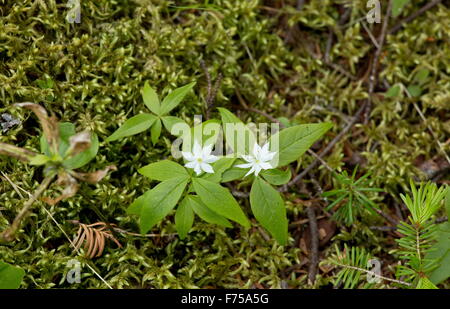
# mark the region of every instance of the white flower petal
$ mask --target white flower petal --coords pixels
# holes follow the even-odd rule
[[[187,160],[187,161],[191,161],[195,160],[195,159],[194,155],[190,152],[182,152],[182,154],[183,158]]]
[[[265,169],[263,170],[271,169],[273,168],[271,164],[267,162],[263,162],[259,164],[260,168]]]
[[[213,163],[217,161],[218,160],[220,159],[217,156],[209,155],[205,157],[204,156],[203,162],[208,163]]]
[[[274,157],[276,154],[276,152],[270,152],[266,153],[263,153],[261,156],[261,161],[271,161]]]
[[[266,144],[262,146],[261,151],[262,149],[262,153],[268,153],[269,151],[269,142],[266,143]]]
[[[196,174],[196,175],[200,175],[202,171],[201,166],[202,165],[197,163],[194,168],[194,170]]]
[[[253,163],[255,160],[255,158],[251,156],[246,155],[242,155],[242,157],[245,161]]]
[[[248,173],[243,177],[246,177],[251,174],[255,171],[255,166],[251,166],[253,167],[248,171],[250,172],[246,172]]]
[[[196,140],[194,141],[193,150],[193,155],[197,157],[200,157],[201,153],[202,153],[202,149],[200,143]]]
[[[253,153],[254,157],[258,157],[258,155],[259,155],[261,151],[261,147],[258,145],[259,144],[255,142],[254,146],[253,147]]]
[[[202,170],[207,173],[214,173],[214,171],[211,165],[205,163],[201,163],[200,165]]]
[[[203,157],[205,157],[209,155],[210,155],[211,151],[212,151],[213,145],[211,144],[206,146],[202,149],[202,153]]]
[[[258,175],[261,170],[261,167],[259,165],[255,165],[257,166],[254,166],[255,174],[255,176],[259,176]]]
[[[253,166],[253,163],[244,163],[246,164],[241,164],[235,165],[235,167],[242,168],[249,168]]]
[[[190,168],[193,168],[191,169],[195,168],[195,166],[199,163],[196,161],[192,161],[187,163],[183,166]]]

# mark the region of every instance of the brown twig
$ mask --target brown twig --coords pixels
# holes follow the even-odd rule
[[[309,221],[309,225],[311,237],[310,247],[309,262],[310,260],[308,274],[309,283],[314,286],[316,276],[317,274],[319,258],[319,234],[316,215],[313,207],[307,207],[306,210],[308,217]]]
[[[395,226],[398,224],[398,221],[393,218],[392,217],[381,210],[376,208],[372,208],[375,212],[384,218],[389,222]]]
[[[208,120],[210,117],[210,112],[214,105],[214,101],[221,83],[222,79],[222,75],[223,74],[219,73],[213,87],[211,77],[207,67],[204,61],[200,59],[200,64],[204,72],[206,78],[207,84],[207,95],[205,99],[206,104],[205,113],[205,118]]]
[[[389,30],[387,34],[393,34],[398,31],[406,24],[412,21],[419,16],[423,14],[430,9],[442,2],[442,0],[434,0],[430,2],[429,2],[421,8],[409,16],[403,19]]]
[[[247,192],[237,191],[239,190],[234,189],[232,185],[229,183],[224,184],[229,188],[233,196],[240,198],[247,198],[249,197],[249,193]]]
[[[329,61],[325,61],[321,59],[317,56],[310,50],[307,48],[305,48],[306,51],[313,59],[323,61],[323,63],[327,65],[336,71],[340,72],[342,74],[348,78],[353,81],[355,81],[358,79],[340,66],[334,63]]]
[[[269,114],[265,112],[249,106],[246,103],[239,90],[236,87],[235,92],[239,102],[245,110],[249,111],[254,112],[261,115],[265,117],[271,121],[280,125],[280,128],[285,128],[285,126],[277,119]]]
[[[319,158],[323,159],[323,157],[329,153],[335,145],[337,143],[344,137],[347,133],[357,122],[365,109],[366,104],[363,104],[355,114],[352,119],[340,133],[318,154]],[[314,168],[320,161],[316,158],[313,162],[298,175],[291,180],[287,185],[283,187],[283,192],[287,191],[288,187],[292,187],[302,180],[304,176]]]
[[[378,40],[378,45],[372,62],[371,71],[369,78],[368,95],[366,108],[364,116],[364,123],[367,124],[370,117],[370,113],[372,109],[372,96],[374,92],[378,79],[378,65],[385,41],[387,30],[388,25],[392,7],[392,0],[389,0],[388,6],[385,14],[385,18],[382,27],[381,33]]]
[[[305,0],[297,0],[296,7],[296,9],[300,11],[303,7],[305,3]]]
[[[21,210],[17,215],[10,227],[5,230],[0,236],[0,240],[7,241],[7,242],[15,240],[15,235],[23,219],[25,218],[33,204],[43,193],[48,187],[51,183],[54,177],[55,176],[47,176],[39,186],[29,200],[25,204]]]
[[[375,272],[365,269],[353,266],[342,264],[337,263],[336,265],[341,267],[356,270],[362,272],[387,281],[393,282],[407,286],[412,286],[412,284],[410,283],[399,280],[393,279],[386,277],[380,275]]]

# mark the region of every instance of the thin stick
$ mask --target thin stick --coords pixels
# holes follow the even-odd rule
[[[392,6],[392,0],[389,0],[388,6],[386,11],[381,33],[379,37],[378,43],[378,47],[376,51],[372,62],[371,73],[369,77],[369,89],[368,93],[367,104],[364,117],[364,123],[367,124],[370,117],[370,113],[372,108],[372,101],[371,96],[373,95],[375,87],[377,83],[378,79],[378,65],[382,50],[384,45],[387,32],[387,29]]]
[[[352,127],[356,124],[366,107],[366,103],[361,106],[352,119],[342,131],[318,154],[318,157],[323,159],[323,157],[329,153],[335,145],[337,143],[343,138]],[[313,162],[298,175],[291,180],[287,185],[282,188],[282,192],[288,191],[288,187],[292,187],[302,180],[304,176],[314,168],[320,162],[317,158]]]
[[[277,119],[269,114],[265,112],[249,106],[246,103],[239,90],[236,87],[235,92],[240,103],[243,107],[245,110],[257,113],[265,117],[271,121],[280,125],[281,129],[282,128],[286,127]]]
[[[341,267],[355,270],[369,274],[373,275],[375,277],[388,281],[393,282],[404,285],[409,286],[411,286],[411,284],[400,280],[393,279],[386,277],[380,275],[372,271],[367,270],[362,268],[336,263],[336,265]]]
[[[375,47],[378,49],[379,49],[379,45],[377,41],[374,36],[370,30],[367,26],[365,22],[362,22],[363,27],[366,31]]]
[[[416,102],[413,101],[413,105],[416,110],[424,123],[432,136],[435,140],[440,150],[450,165],[450,158],[446,152],[442,144],[439,140],[437,135],[428,123],[427,120],[421,110],[416,103]],[[406,93],[409,98],[413,98],[412,97],[408,90],[405,88]]]
[[[200,60],[200,64],[204,72],[207,82],[207,95],[205,99],[206,104],[205,111],[205,118],[208,120],[210,117],[210,112],[212,108],[214,105],[214,101],[218,91],[223,77],[221,73],[219,73],[215,81],[214,85],[213,87],[211,77],[205,62],[202,60]]]
[[[384,218],[388,221],[395,226],[398,224],[398,221],[393,218],[392,217],[381,210],[376,208],[372,208],[375,212]]]
[[[307,152],[314,157],[324,166],[325,166],[328,171],[333,172],[334,172],[334,169],[329,166],[327,162],[323,160],[320,156],[310,149],[308,149]]]
[[[0,240],[7,241],[7,242],[15,240],[15,235],[17,231],[20,226],[21,221],[25,218],[33,204],[42,194],[48,187],[53,180],[54,176],[45,177],[43,181],[39,186],[31,197],[25,204],[21,210],[17,215],[10,227],[5,230],[0,236]]]
[[[433,0],[425,5],[420,9],[415,12],[409,16],[403,19],[397,24],[389,30],[388,34],[393,34],[398,31],[406,24],[410,22],[430,9],[442,2],[442,0]]]
[[[319,235],[316,216],[315,211],[313,207],[307,207],[306,209],[309,221],[309,225],[311,237],[310,255],[310,261],[309,265],[308,278],[311,285],[314,285],[316,276],[317,275],[318,265],[319,257],[318,259],[319,249]]]

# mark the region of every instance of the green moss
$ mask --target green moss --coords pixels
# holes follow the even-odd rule
[[[189,120],[202,111],[208,87],[199,60],[205,61],[214,79],[220,72],[224,77],[215,104],[235,110],[243,120],[266,121],[262,116],[241,111],[234,90],[239,90],[246,102],[277,117],[286,117],[296,123],[330,121],[335,123],[333,131],[324,138],[322,145],[326,145],[346,124],[346,115],[352,115],[368,95],[364,81],[352,81],[311,56],[307,50],[324,53],[330,28],[334,30],[336,37],[329,59],[360,79],[367,73],[366,59],[373,54],[373,46],[364,29],[357,20],[365,15],[366,1],[309,1],[301,12],[294,9],[295,1],[283,1],[288,5],[279,9],[270,1],[214,0],[204,8],[203,1],[134,0],[82,1],[81,24],[70,24],[64,19],[67,12],[65,1],[0,1],[0,112],[6,111],[23,120],[23,124],[0,136],[0,141],[32,149],[38,149],[39,125],[29,114],[10,108],[13,103],[30,101],[41,104],[64,121],[76,123],[78,131],[89,127],[104,140],[130,116],[146,109],[139,92],[146,80],[163,96],[172,89],[196,80],[195,95],[191,95],[174,111],[174,115]],[[264,239],[256,227],[247,232],[238,228],[226,230],[199,222],[184,242],[175,237],[150,239],[118,236],[123,250],[110,243],[103,256],[90,262],[113,287],[124,288],[144,287],[173,288],[207,287],[248,288],[261,284],[266,287],[307,287],[306,276],[301,272],[286,271],[290,266],[303,263],[307,256],[293,240],[284,248]],[[66,232],[72,235],[77,229],[68,220],[85,222],[108,221],[130,231],[137,231],[136,218],[127,216],[124,211],[131,202],[153,184],[136,172],[139,167],[169,155],[167,148],[173,138],[165,134],[154,148],[147,133],[101,146],[99,156],[87,169],[95,170],[113,162],[119,169],[96,186],[83,184],[78,195],[53,207],[37,203],[34,214],[26,220],[19,241],[0,247],[1,260],[26,269],[24,288],[106,288],[85,266],[81,284],[71,285],[63,281],[67,263],[74,255],[63,235],[42,208],[47,207]],[[337,169],[352,168],[352,164],[342,161],[349,149],[364,159],[362,171],[372,170],[375,185],[395,194],[404,189],[410,177],[425,177],[415,165],[415,159],[420,156],[427,160],[439,154],[436,144],[409,100],[385,99],[376,93],[371,120],[367,126],[358,125],[335,147],[326,160]],[[417,100],[441,142],[445,142],[450,132],[449,89],[450,59],[449,30],[450,10],[441,5],[413,21],[395,35],[388,36],[380,76],[391,84],[410,81],[418,67],[430,70],[430,79]],[[340,232],[335,242],[352,241],[373,249],[375,253],[387,252],[392,245],[384,233],[370,231],[366,224]],[[0,168],[14,183],[31,192],[42,178],[42,171],[2,156]],[[0,231],[5,228],[25,201],[3,180],[0,184]],[[307,217],[297,198],[308,199],[302,192],[286,194],[289,219],[293,221]],[[340,4],[353,8],[349,24],[343,28],[338,26]],[[175,220],[170,216],[152,231],[156,233],[173,233]],[[332,179],[328,171],[322,168],[315,172],[323,187],[329,190]],[[405,8],[405,16],[422,6],[426,1],[418,1]],[[313,160],[306,155],[295,168],[300,171]],[[303,227],[291,229],[291,237],[301,237]],[[327,274],[322,274],[319,285],[328,285]],[[384,206],[394,212],[388,199]],[[273,5],[275,11],[264,8]]]

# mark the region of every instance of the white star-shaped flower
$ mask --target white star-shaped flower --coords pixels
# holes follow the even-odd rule
[[[274,168],[269,162],[273,159],[277,152],[269,152],[269,143],[266,143],[262,148],[255,142],[253,149],[253,154],[249,156],[250,155],[242,155],[242,158],[249,163],[247,163],[236,165],[236,167],[243,168],[251,168],[245,176],[253,173],[257,176],[261,170],[265,170]]]
[[[195,139],[192,152],[182,152],[183,157],[189,162],[185,164],[185,167],[191,168],[195,171],[197,175],[200,175],[203,171],[207,173],[215,173],[210,163],[213,163],[219,159],[219,158],[211,154],[212,149],[213,145],[209,145],[202,148],[200,144]]]

